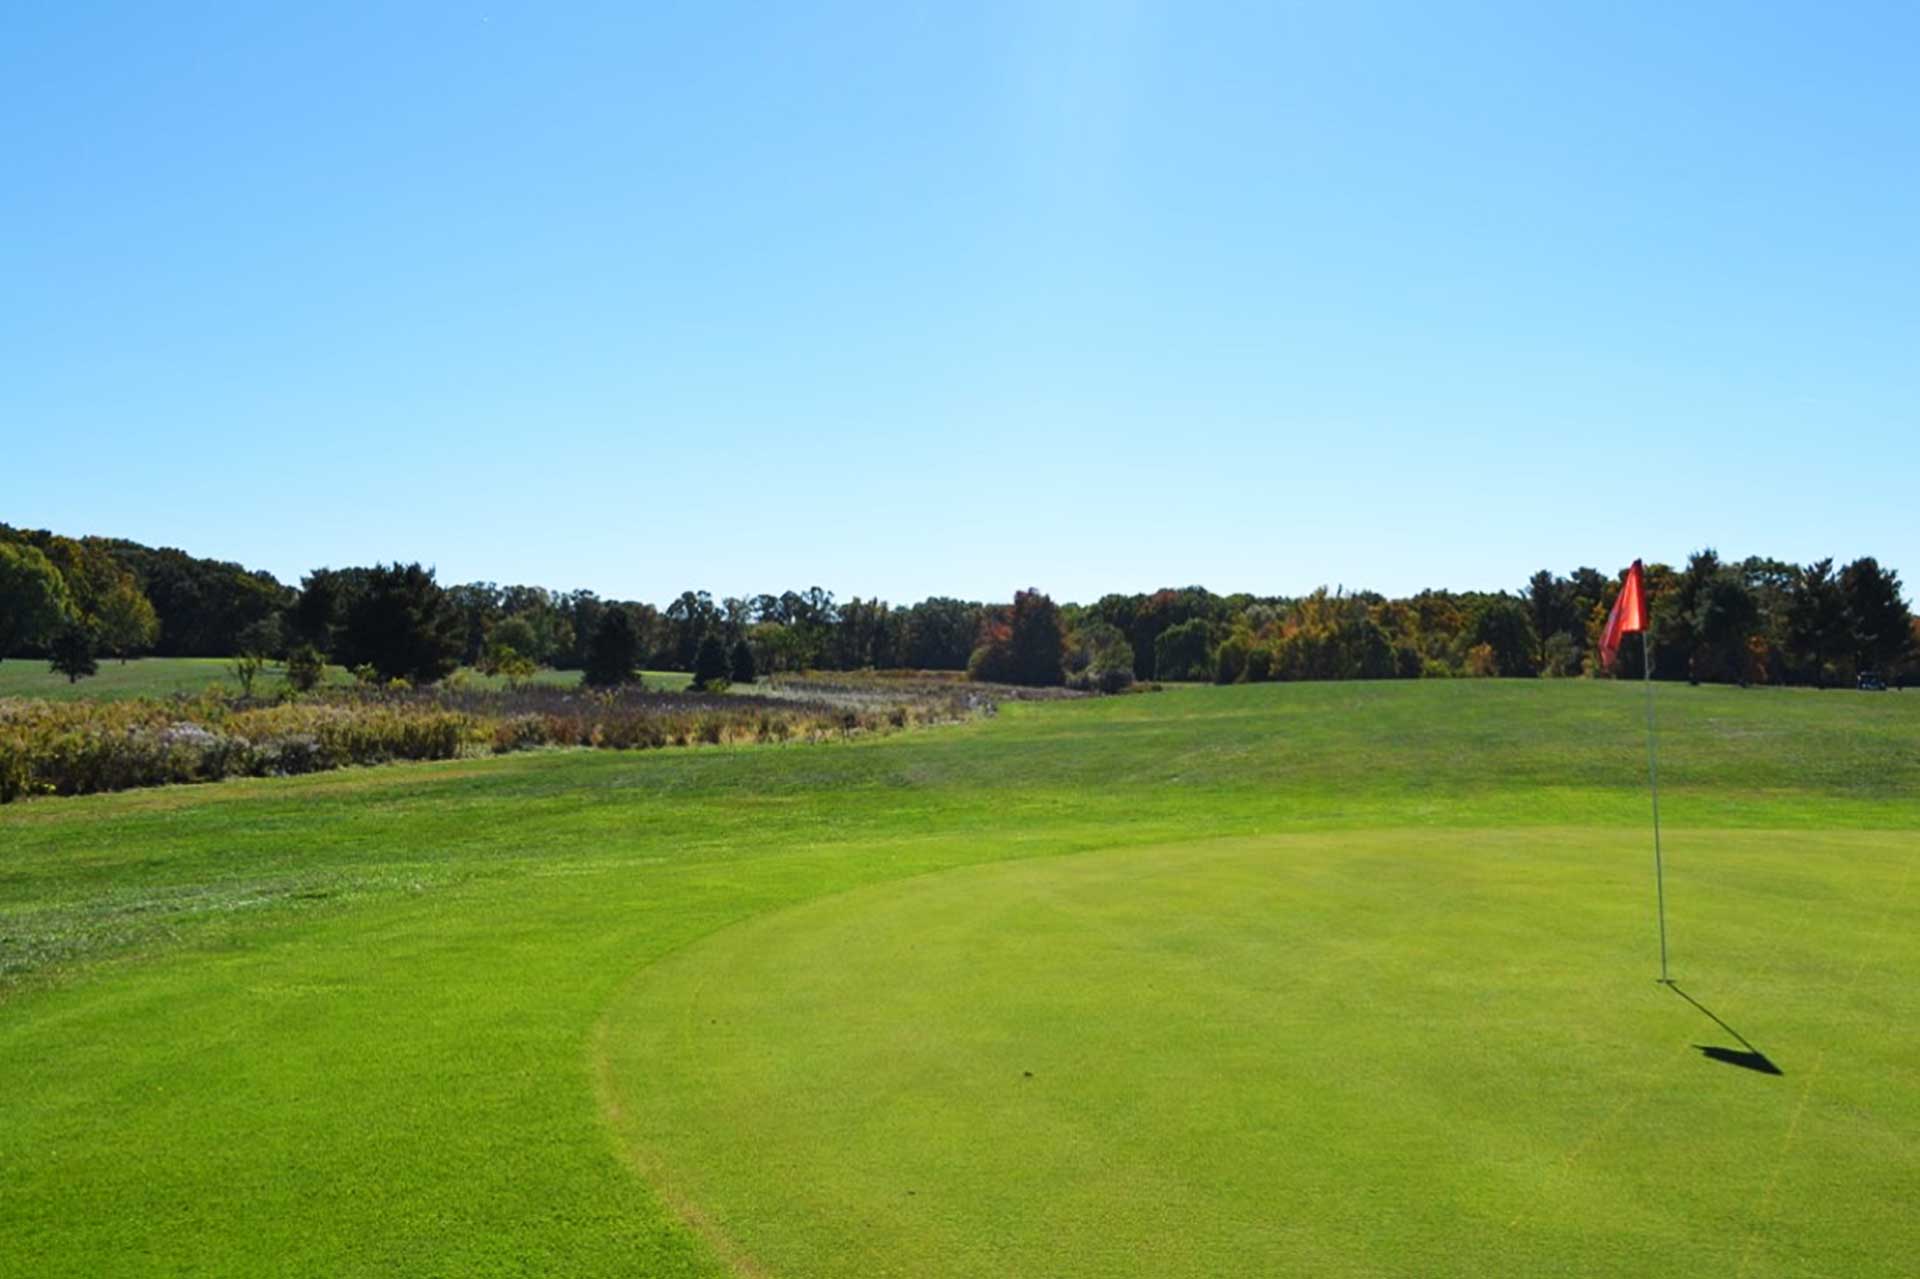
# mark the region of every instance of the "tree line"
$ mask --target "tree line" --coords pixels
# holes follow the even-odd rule
[[[464,666],[522,677],[541,667],[580,671],[590,685],[628,683],[643,669],[690,671],[702,685],[789,670],[963,670],[979,680],[1117,690],[1139,680],[1259,681],[1429,677],[1598,675],[1597,640],[1623,576],[1582,567],[1564,575],[1543,569],[1512,593],[1427,590],[1404,598],[1323,588],[1301,597],[1218,594],[1198,586],[1059,604],[1035,589],[1002,604],[935,596],[908,606],[856,597],[843,601],[819,587],[724,599],[690,589],[663,606],[527,585],[439,584],[432,569],[414,563],[315,569],[293,587],[239,565],[116,539],[66,537],[0,525],[0,656],[38,656],[83,674],[96,655],[254,656],[286,661],[298,682],[312,681],[328,661],[379,679],[430,685]],[[1869,671],[1900,680],[1920,671],[1920,641],[1897,574],[1871,558],[1801,565],[1757,557],[1732,563],[1705,549],[1680,566],[1648,565],[1654,677],[1713,682],[1839,685]],[[1639,678],[1642,658],[1637,642],[1624,648],[1613,674]]]

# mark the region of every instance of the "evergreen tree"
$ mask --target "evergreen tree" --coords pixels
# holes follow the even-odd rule
[[[593,688],[612,688],[639,681],[640,641],[627,609],[609,606],[601,614],[588,646],[582,681]]]
[[[1884,569],[1871,556],[1854,562],[1843,569],[1838,580],[1858,670],[1885,672],[1907,654],[1912,636],[1912,617],[1901,595],[1898,573]]]
[[[741,638],[734,643],[730,656],[730,680],[735,683],[750,684],[755,682],[757,677],[756,665],[751,647],[745,638]]]
[[[402,565],[397,563],[368,570],[363,592],[351,602],[340,637],[338,660],[349,667],[372,666],[382,680],[402,678],[421,685],[434,683],[456,670],[465,647],[465,619],[434,579],[434,572],[418,564]]]
[[[301,643],[294,646],[289,652],[286,659],[286,670],[288,681],[297,691],[307,692],[318,686],[325,676],[325,659],[323,654],[311,644]]]
[[[1790,652],[1801,675],[1824,688],[1829,679],[1841,677],[1840,665],[1852,656],[1853,639],[1842,589],[1832,570],[1831,558],[1808,565],[1798,573],[1788,600],[1786,630]]]
[[[726,649],[718,636],[710,632],[700,639],[693,661],[693,679],[691,687],[697,690],[704,690],[728,677],[729,665]]]

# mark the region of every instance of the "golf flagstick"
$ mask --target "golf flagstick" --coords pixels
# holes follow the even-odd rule
[[[1672,981],[1669,975],[1667,938],[1664,911],[1663,864],[1660,831],[1657,776],[1657,756],[1649,632],[1644,628],[1641,632],[1643,652],[1643,670],[1646,693],[1649,774],[1653,827],[1657,912],[1660,943],[1661,983],[1671,985]]]
[[[1625,635],[1639,632],[1642,642],[1648,741],[1648,763],[1653,822],[1657,915],[1660,944],[1661,973],[1658,982],[1671,986],[1664,907],[1664,880],[1659,821],[1655,724],[1650,635],[1651,619],[1641,560],[1635,560],[1626,574],[1608,616],[1600,640],[1600,655],[1603,668],[1611,668]]]

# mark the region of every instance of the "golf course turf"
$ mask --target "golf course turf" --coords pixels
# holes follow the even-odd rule
[[[1920,1245],[1920,1066],[1913,869],[1920,847],[1920,698],[1661,685],[1662,778],[1676,993],[1658,986],[1639,688],[1584,680],[1178,687],[1158,695],[1012,706],[975,723],[844,743],[634,753],[553,752],[6,806],[0,826],[0,1273],[861,1275],[1908,1274]]]

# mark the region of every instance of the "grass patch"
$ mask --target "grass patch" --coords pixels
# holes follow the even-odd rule
[[[1506,1273],[1661,1273],[1702,1264],[1749,1273],[1903,1274],[1920,1239],[1909,1218],[1920,1067],[1910,1043],[1911,877],[1920,813],[1920,699],[1663,686],[1663,765],[1677,975],[1788,1072],[1771,1078],[1701,1057],[1724,1033],[1654,986],[1637,687],[1488,682],[1176,689],[1156,696],[1006,707],[995,718],[886,738],[680,752],[538,753],[13,805],[0,814],[0,1167],[7,1168],[0,1271],[52,1275],[152,1272],[720,1275],[731,1260],[833,1274],[832,1237],[870,1273],[1273,1272],[1454,1273],[1479,1256]],[[1001,1145],[1033,1159],[1031,1175],[1008,1169]]]
[[[73,683],[48,669],[45,660],[16,658],[0,662],[0,698],[60,700],[114,700],[194,696],[214,687],[227,696],[238,692],[239,685],[232,672],[230,659],[149,657],[122,662],[102,658],[97,675]],[[645,688],[662,691],[684,690],[693,678],[685,672],[643,672]],[[259,678],[255,692],[264,697],[278,696],[287,686],[284,665],[270,662]],[[528,682],[543,687],[574,688],[580,684],[580,672],[541,668]],[[463,668],[460,677],[474,687],[492,690],[504,689],[507,681],[472,668]],[[326,667],[326,684],[345,687],[354,683],[351,673],[341,666]]]

